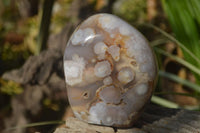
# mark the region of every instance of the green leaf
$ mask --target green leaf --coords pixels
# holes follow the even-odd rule
[[[194,55],[194,53],[192,52],[180,42],[175,38],[171,35],[161,29],[160,28],[148,23],[146,23],[142,24],[142,25],[152,28],[156,30],[165,36],[170,40],[174,42],[179,46],[187,53],[188,53],[188,55],[192,57],[195,61],[200,63],[200,60],[198,56]]]
[[[171,80],[184,85],[200,93],[200,86],[191,82],[187,80],[185,80],[173,74],[167,72],[161,71],[159,71],[159,75],[163,77],[165,77]]]
[[[179,105],[175,103],[160,97],[156,96],[152,96],[151,101],[152,102],[159,105],[170,108],[179,108]]]
[[[194,72],[198,75],[200,76],[200,69],[195,66],[189,62],[186,61],[180,58],[179,57],[172,54],[168,53],[163,50],[159,48],[156,48],[155,46],[154,50],[159,53],[171,58],[172,59],[176,61],[186,67],[190,70]]]
[[[162,0],[162,4],[165,12],[167,15],[168,16],[171,27],[174,33],[176,38],[190,51],[197,57],[199,58],[200,56],[200,14],[200,1],[198,0]],[[182,48],[183,50],[184,57],[187,61],[196,66],[199,68],[200,68],[200,62],[196,60]],[[200,76],[195,74],[197,83],[200,84]]]

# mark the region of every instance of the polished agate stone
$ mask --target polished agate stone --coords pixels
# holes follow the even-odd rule
[[[73,33],[67,44],[64,56],[64,66],[65,80],[67,85],[68,99],[74,114],[79,119],[89,123],[109,126],[118,127],[127,127],[132,125],[138,118],[142,112],[145,106],[150,100],[154,87],[157,74],[157,68],[155,58],[153,52],[148,43],[141,33],[136,30],[135,28],[116,16],[109,14],[98,14],[88,18],[79,25]]]

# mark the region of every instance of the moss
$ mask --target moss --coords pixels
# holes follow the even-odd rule
[[[17,83],[12,81],[6,81],[0,78],[0,92],[1,92],[8,95],[15,95],[20,94],[23,92],[23,88],[20,86],[21,85]]]
[[[113,13],[121,17],[131,23],[136,22],[142,22],[146,20],[146,0],[119,0],[114,4],[113,9]]]

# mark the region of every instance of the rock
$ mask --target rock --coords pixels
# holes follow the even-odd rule
[[[97,132],[103,133],[101,132],[106,133],[114,133],[114,129],[110,127],[100,126],[95,125],[91,125],[82,121],[78,120],[78,119],[73,117],[69,117],[66,121],[66,126],[68,127],[64,128],[60,128],[59,130],[59,128],[53,133],[72,133],[76,132],[87,133],[99,133]]]

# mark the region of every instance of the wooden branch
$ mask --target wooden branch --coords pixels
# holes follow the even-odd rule
[[[66,127],[62,128],[57,128],[54,133],[73,133],[77,132],[86,133],[199,133],[200,131],[200,112],[191,111],[179,109],[173,109],[165,108],[153,105],[149,105],[141,117],[138,121],[133,127],[126,129],[115,129],[111,127],[109,127],[94,125],[88,124],[79,120],[76,118],[71,117],[66,119]]]

